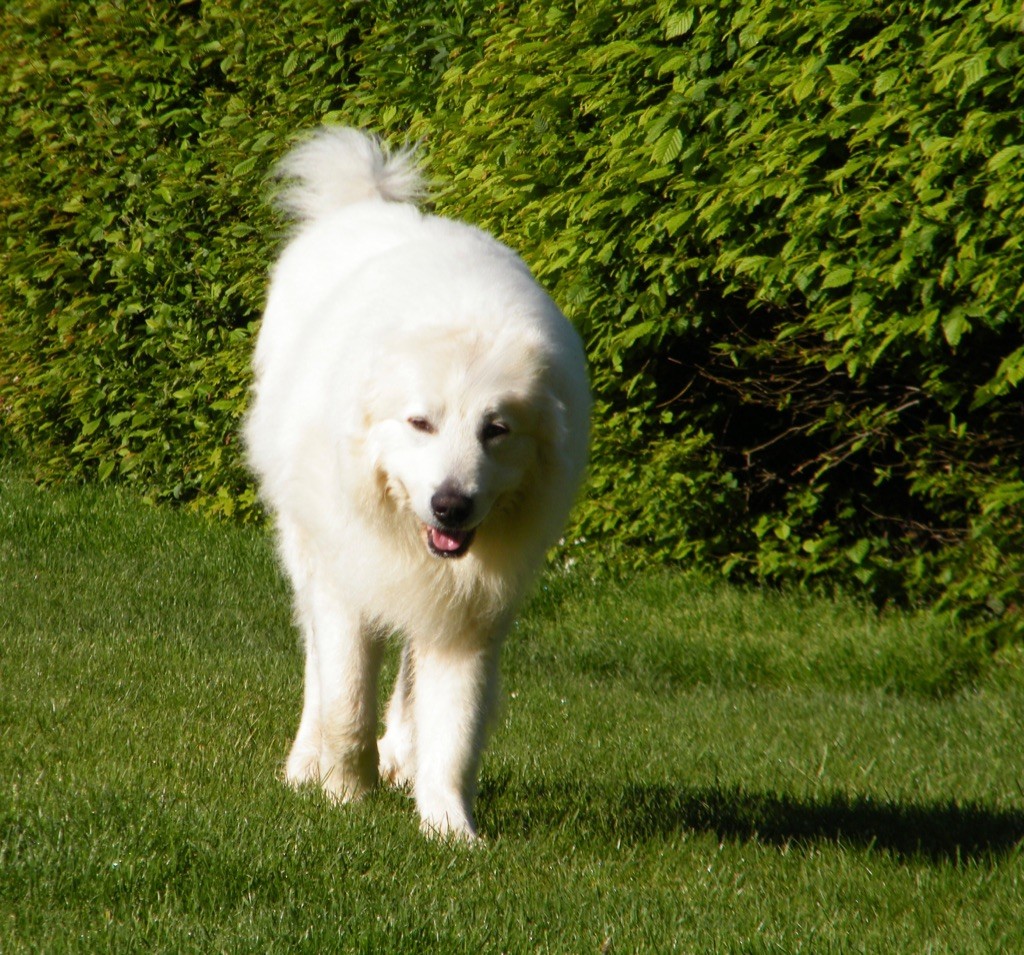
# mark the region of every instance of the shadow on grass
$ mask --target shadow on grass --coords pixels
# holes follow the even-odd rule
[[[975,804],[941,803],[920,805],[833,793],[817,798],[801,798],[791,795],[747,791],[738,787],[685,788],[666,785],[631,785],[614,792],[566,786],[562,792],[538,791],[527,794],[526,805],[533,808],[507,814],[496,806],[509,829],[520,827],[520,832],[551,824],[578,829],[583,836],[637,844],[677,832],[713,833],[721,840],[753,841],[778,846],[822,843],[890,852],[900,858],[960,863],[1004,857],[1018,851],[1024,841],[1024,811],[998,810]],[[549,807],[552,814],[542,819],[543,807]]]
[[[676,790],[657,786],[626,788],[618,800],[619,824],[623,835],[638,840],[683,829],[713,832],[720,838],[749,839],[775,845],[818,842],[883,849],[905,857],[921,857],[958,862],[1011,853],[1024,839],[1024,812],[992,810],[978,805],[939,804],[917,805],[835,793],[811,801],[791,796],[731,789]]]

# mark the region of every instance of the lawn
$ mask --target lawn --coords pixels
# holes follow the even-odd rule
[[[966,647],[941,619],[892,613],[881,618],[851,602],[738,590],[686,573],[650,572],[615,583],[594,581],[579,569],[547,574],[516,627],[505,656],[504,704],[484,763],[478,814],[485,845],[469,849],[425,841],[405,795],[381,790],[357,806],[334,808],[313,792],[294,793],[278,781],[301,695],[301,655],[266,534],[143,506],[124,494],[91,488],[41,492],[9,469],[0,473],[0,951],[332,952],[1024,952],[1024,667],[1018,655],[991,660]]]

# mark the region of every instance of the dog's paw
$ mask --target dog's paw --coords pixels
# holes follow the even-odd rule
[[[463,801],[457,798],[445,799],[425,799],[421,793],[416,800],[420,816],[420,828],[422,833],[429,837],[443,841],[473,843],[478,841],[477,831],[471,815]]]
[[[465,819],[454,821],[447,814],[438,819],[421,819],[420,830],[427,837],[436,840],[455,844],[480,845],[483,841],[470,821]]]
[[[398,745],[392,734],[387,734],[378,741],[379,763],[379,775],[381,780],[387,784],[397,788],[410,789],[414,781],[413,761],[412,757],[411,746]]]
[[[329,762],[321,755],[319,780],[322,789],[331,801],[337,803],[347,803],[360,799],[376,785],[378,778],[378,768],[377,749],[374,741],[373,747],[358,748],[351,750]]]
[[[320,784],[323,791],[331,802],[337,804],[343,804],[356,801],[360,799],[373,788],[376,779],[341,772],[338,767],[334,767],[321,777]]]
[[[307,784],[319,782],[321,777],[319,752],[297,745],[292,748],[287,759],[284,770],[284,781],[295,789]]]

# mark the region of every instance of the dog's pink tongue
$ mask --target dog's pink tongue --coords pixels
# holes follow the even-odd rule
[[[446,552],[452,552],[458,550],[462,545],[465,539],[465,535],[458,532],[454,535],[433,527],[430,529],[432,545],[439,551]]]

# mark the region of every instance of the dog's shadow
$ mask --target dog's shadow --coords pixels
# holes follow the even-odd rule
[[[628,784],[619,789],[589,789],[575,785],[540,787],[515,797],[501,780],[484,780],[481,802],[493,804],[496,829],[528,834],[534,827],[553,824],[577,829],[580,837],[637,844],[680,832],[714,833],[720,840],[753,841],[776,846],[827,844],[888,852],[900,858],[961,863],[999,858],[1019,851],[1024,839],[1024,811],[998,809],[970,802],[913,803],[833,792],[810,798],[713,785],[693,788],[663,784]],[[560,818],[553,819],[550,810],[555,805]]]

